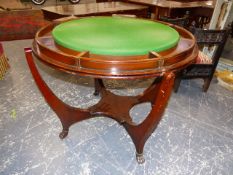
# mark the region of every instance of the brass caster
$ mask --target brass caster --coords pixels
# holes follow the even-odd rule
[[[59,135],[60,140],[61,139],[64,139],[68,134],[68,130],[63,130]]]
[[[140,153],[136,153],[136,159],[139,164],[143,164],[145,161],[143,154],[144,153],[138,154]]]

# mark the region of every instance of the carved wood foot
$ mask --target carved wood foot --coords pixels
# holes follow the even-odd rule
[[[206,78],[205,77],[203,86],[202,89],[203,87],[203,92],[207,92],[208,89],[210,85],[212,78]]]
[[[66,130],[63,129],[61,133],[59,134],[59,138],[62,139],[64,139],[68,134],[69,130],[68,129]]]
[[[136,155],[138,161],[143,162],[142,160],[143,150],[145,144],[147,140],[156,128],[158,124],[162,117],[163,113],[165,109],[173,87],[175,75],[171,72],[172,73],[166,73],[162,78],[160,82],[157,82],[157,80],[146,90],[142,96],[139,96],[139,100],[142,101],[147,101],[152,103],[152,107],[151,111],[145,120],[141,123],[137,125],[132,125],[128,123],[124,123],[123,125],[129,134],[134,143],[136,150],[137,154]]]

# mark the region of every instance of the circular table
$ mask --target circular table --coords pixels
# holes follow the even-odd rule
[[[176,73],[180,71],[196,59],[198,51],[193,35],[183,28],[173,25],[150,20],[120,17],[90,17],[88,18],[73,19],[66,21],[60,20],[44,27],[37,32],[32,48],[26,48],[25,52],[28,64],[35,81],[42,94],[47,102],[57,115],[62,123],[63,129],[59,136],[62,139],[66,137],[68,133],[69,127],[73,124],[83,120],[102,115],[112,118],[121,124],[126,130],[132,139],[136,149],[136,157],[139,163],[144,163],[143,150],[146,141],[157,126],[162,117],[172,90]],[[51,67],[68,73],[93,77],[95,81],[95,90],[94,95],[101,95],[100,101],[87,109],[81,109],[70,106],[62,102],[51,90],[42,79],[35,65],[32,53],[40,60]],[[112,79],[135,79],[150,78],[155,77],[154,82],[141,94],[134,96],[121,96],[114,94],[106,89],[102,80],[103,78]],[[133,122],[129,113],[130,109],[136,105],[145,102],[151,103],[152,108],[146,119],[139,124]]]

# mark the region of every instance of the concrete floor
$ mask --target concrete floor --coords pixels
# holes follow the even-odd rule
[[[146,143],[144,151],[146,162],[142,165],[138,165],[135,159],[135,147],[123,127],[111,119],[103,117],[91,119],[74,125],[70,129],[69,135],[65,140],[60,140],[58,135],[61,130],[61,124],[55,114],[45,102],[36,86],[26,63],[23,48],[31,46],[31,39],[30,40],[3,42],[6,53],[10,60],[11,68],[4,80],[0,81],[0,151],[0,175],[68,175],[194,175],[213,175],[217,174],[226,175],[231,175],[233,171],[233,92],[229,91],[218,85],[214,78],[207,93],[201,91],[202,80],[182,81],[179,92],[171,97],[163,118],[158,127]],[[41,63],[36,63],[44,79],[55,93],[66,103],[83,108],[96,103],[99,99],[93,96],[93,84],[92,79],[72,76],[49,68]],[[106,81],[107,85],[115,93],[129,95],[140,93],[151,80],[133,82],[126,82]],[[132,109],[131,113],[133,120],[139,123],[143,120],[150,109],[150,104],[143,104]]]

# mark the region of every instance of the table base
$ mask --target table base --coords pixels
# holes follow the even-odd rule
[[[100,101],[96,104],[92,106],[87,109],[81,109],[68,105],[60,100],[52,91],[47,85],[42,78],[37,69],[33,57],[31,48],[26,48],[25,53],[28,64],[34,79],[39,89],[47,102],[57,115],[61,122],[63,129],[59,136],[61,139],[65,138],[68,134],[70,126],[75,123],[88,119],[102,115],[111,118],[115,120],[124,127],[132,139],[136,149],[136,158],[139,163],[143,163],[145,160],[143,156],[143,150],[145,143],[157,126],[162,117],[163,113],[165,109],[173,87],[174,81],[175,76],[173,72],[164,73],[164,74],[156,78],[152,84],[141,94],[136,96],[121,96],[114,94],[106,89],[103,83],[102,79],[95,78],[95,90],[94,95],[100,95],[101,97]],[[145,102],[150,102],[152,107],[150,112],[143,122],[139,124],[135,124],[132,120],[129,114],[130,109],[135,105]]]

